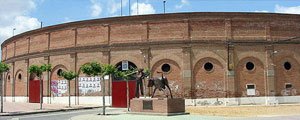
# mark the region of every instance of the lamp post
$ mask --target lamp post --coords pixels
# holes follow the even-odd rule
[[[123,5],[123,3],[122,1],[124,0],[121,0],[121,7],[120,5],[121,9],[121,17],[123,13],[122,9]]]
[[[138,0],[137,1],[137,16],[139,13],[139,6],[138,8],[139,4],[138,6]]]
[[[163,3],[164,11],[164,15],[165,13],[165,8],[166,0],[164,0]]]
[[[131,1],[129,0],[129,17],[131,14],[131,10],[130,12],[131,8]]]
[[[17,28],[13,28],[13,35],[14,37],[14,32],[16,29]]]

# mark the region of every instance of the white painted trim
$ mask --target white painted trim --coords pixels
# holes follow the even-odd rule
[[[235,105],[268,105],[287,104],[299,104],[300,102],[300,96],[264,96],[260,97],[249,97],[231,98],[216,98],[198,99],[185,99],[185,105],[190,106],[203,106],[220,105],[224,105],[228,106]]]

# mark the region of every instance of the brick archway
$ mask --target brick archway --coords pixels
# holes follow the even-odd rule
[[[257,58],[250,56],[252,57],[246,57],[240,60],[237,65],[235,70],[236,76],[235,80],[236,96],[239,97],[244,97],[249,96],[248,94],[247,96],[247,91],[246,87],[251,84],[255,85],[255,95],[250,95],[252,96],[264,96],[265,94],[266,86],[265,75],[264,64]],[[247,69],[246,64],[250,62],[254,64],[254,66],[252,70]]]
[[[300,95],[300,79],[299,81],[300,75],[300,68],[299,64],[295,58],[289,55],[285,55],[287,56],[283,56],[279,57],[282,58],[273,62],[275,62],[275,92],[277,96],[285,96]],[[284,65],[284,64],[288,63],[291,65],[290,68],[291,69],[286,69]],[[289,88],[286,88],[286,84],[289,84],[293,87]]]
[[[173,60],[169,59],[163,59],[161,60],[160,60],[153,65],[151,71],[153,77],[161,77],[161,74],[157,73],[157,71],[160,72],[162,72],[162,67],[165,63],[166,64],[170,65],[170,71],[165,73],[164,72],[164,76],[168,78],[169,82],[169,85],[171,89],[174,98],[175,97],[184,97],[183,83],[181,69],[178,63]],[[156,92],[157,95],[163,95],[163,92]]]
[[[24,74],[23,70],[19,69],[19,71],[18,69],[15,75],[15,88],[17,88],[19,89],[16,89],[15,96],[25,96],[26,94],[27,88],[27,84],[26,82],[27,80]]]
[[[51,79],[50,86],[51,92],[51,96],[56,96],[54,97],[61,96],[67,96],[68,94],[68,88],[65,88],[69,85],[67,85],[67,81],[63,78],[58,75],[59,70],[60,71],[64,71],[69,70],[63,65],[56,65],[52,70],[50,74]],[[71,81],[70,82],[71,88],[70,92],[71,90],[71,95],[74,95],[75,83],[74,85],[75,81],[73,80]]]
[[[193,72],[194,78],[192,83],[194,91],[195,89],[194,97],[199,98],[221,98],[226,96],[225,83],[225,76],[224,78],[225,72],[224,67],[221,63],[221,62],[214,58],[208,57],[207,58],[203,58],[198,61],[195,66]],[[210,69],[208,68],[213,67]]]

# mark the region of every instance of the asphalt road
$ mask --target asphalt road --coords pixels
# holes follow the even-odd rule
[[[14,116],[0,116],[0,120],[68,120],[72,117],[80,115],[91,114],[97,114],[102,113],[102,108],[97,108],[97,109],[79,110],[70,111],[60,112],[45,113],[35,114],[28,115]],[[107,112],[105,113],[120,113],[124,111],[126,109],[115,109],[111,108],[113,109],[106,109]]]
[[[77,116],[88,115],[96,115],[100,113],[102,113],[102,108],[98,108],[96,109],[80,110],[70,111],[60,112],[44,113],[27,115],[15,116],[0,116],[0,120],[68,120],[73,117]],[[195,120],[216,120],[216,118],[220,119],[221,120],[225,119],[228,120],[300,120],[300,115],[280,116],[268,116],[248,117],[241,117],[235,118],[216,116],[204,116],[198,115],[200,116],[191,115],[190,117],[184,116],[174,116],[174,120],[176,117],[176,120],[181,119],[188,119],[195,118]],[[133,120],[139,120],[142,118],[136,118],[136,116],[134,116],[126,114],[121,114],[127,109],[113,108],[106,108],[107,114],[119,114],[121,115],[113,116],[111,117],[118,117],[117,119],[123,118],[127,118]],[[148,115],[144,116],[139,116],[146,120],[151,120],[155,119],[160,118],[164,120],[173,120],[173,117],[159,116],[161,117],[155,116],[151,116]]]

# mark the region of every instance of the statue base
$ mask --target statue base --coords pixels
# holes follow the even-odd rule
[[[136,114],[155,115],[167,115],[165,116],[174,115],[178,115],[187,114],[189,113],[185,113],[185,100],[181,98],[172,98],[174,99],[168,98],[132,98],[130,102],[130,107],[131,111],[128,113],[132,114]]]

